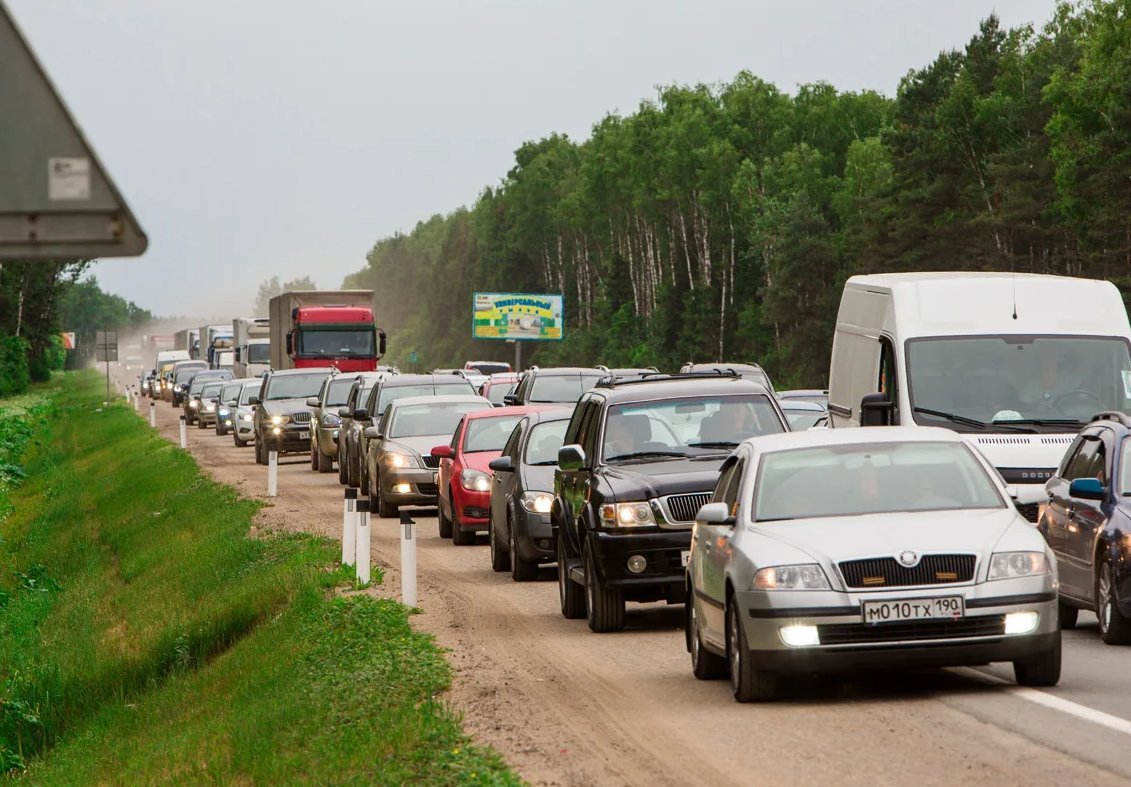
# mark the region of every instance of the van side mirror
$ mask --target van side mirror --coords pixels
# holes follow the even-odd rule
[[[736,522],[736,518],[729,513],[728,505],[724,502],[717,502],[703,505],[698,512],[696,516],[696,521],[708,525],[724,525],[733,526]]]
[[[862,398],[860,408],[860,426],[887,426],[892,424],[893,403],[887,399],[885,393],[869,393]]]
[[[1069,497],[1094,500],[1103,500],[1105,492],[1102,482],[1098,478],[1084,477],[1071,481],[1069,489]]]
[[[574,444],[570,444],[560,448],[558,452],[558,464],[560,469],[564,471],[574,471],[584,469],[586,464],[586,456],[584,450],[580,445]]]
[[[513,459],[508,456],[502,456],[492,460],[489,464],[489,468],[494,472],[512,472],[514,469]]]

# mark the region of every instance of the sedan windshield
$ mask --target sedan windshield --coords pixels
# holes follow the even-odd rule
[[[442,403],[407,405],[394,410],[389,430],[389,436],[393,438],[451,435],[462,418],[468,413],[482,410],[490,405],[486,403],[470,402],[444,402]]]
[[[907,342],[907,366],[911,401],[916,424],[952,427],[964,431],[987,428],[991,424],[1053,427],[1061,431],[1089,420],[1098,411],[1131,409],[1131,354],[1125,339],[1105,337],[1053,336],[971,336],[920,339]]]
[[[202,399],[218,396],[220,391],[224,384],[220,382],[215,382],[213,383],[208,383],[203,386],[200,393]]]
[[[600,372],[590,374],[574,374],[567,376],[557,376],[539,375],[533,382],[529,398],[531,403],[574,403],[587,391],[593,387],[605,375]]]
[[[309,374],[278,376],[271,377],[267,384],[266,399],[271,400],[308,398],[317,396],[327,375],[324,371],[316,374]]]
[[[986,471],[964,444],[944,442],[908,442],[823,446],[771,452],[762,458],[754,495],[754,519],[759,522],[824,517],[834,517],[903,512],[1003,508],[1004,502]]]
[[[468,422],[465,435],[463,449],[467,453],[493,451],[501,451],[508,438],[521,417],[520,415],[508,415],[496,417],[475,419]]]
[[[233,384],[226,384],[221,390],[219,396],[221,402],[228,402],[232,400],[237,400],[243,388],[246,384],[242,383],[235,383]]]
[[[444,394],[475,394],[474,389],[467,380],[453,376],[450,383],[446,380],[416,384],[393,386],[388,385],[382,386],[374,412],[378,414],[383,413],[390,402],[403,398]],[[454,425],[450,431],[454,431]]]
[[[499,404],[503,402],[504,398],[508,391],[514,384],[510,382],[501,381],[491,383],[485,387],[484,395],[493,403]]]
[[[617,405],[609,408],[604,431],[604,456],[606,461],[646,459],[650,457],[690,457],[727,452],[748,437],[783,432],[787,430],[768,396],[760,394],[703,396]]]

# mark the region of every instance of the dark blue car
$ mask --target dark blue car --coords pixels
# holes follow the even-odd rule
[[[1131,418],[1122,412],[1097,414],[1071,444],[1055,474],[1046,484],[1047,502],[1041,506],[1038,527],[1055,553],[1059,564],[1061,628],[1070,628],[1075,625],[1080,609],[1092,611],[1098,616],[1101,638],[1108,644],[1131,644],[1131,439]]]

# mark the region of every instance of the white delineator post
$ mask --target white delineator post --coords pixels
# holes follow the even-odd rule
[[[269,450],[268,475],[268,482],[267,497],[277,497],[278,467],[278,454],[277,450]]]
[[[187,429],[185,416],[181,415],[179,418],[179,425],[180,447],[183,449],[187,448]]]
[[[137,388],[132,391],[133,401],[135,411],[140,411],[140,392]]]
[[[358,518],[356,532],[356,571],[357,579],[360,584],[368,584],[370,580],[370,501],[366,499],[361,499],[357,501]]]
[[[415,529],[415,523],[407,513],[401,512],[401,575],[402,603],[411,607],[417,606],[417,563]]]
[[[343,566],[351,566],[355,564],[357,515],[356,511],[357,497],[357,488],[349,487],[344,490],[343,530],[342,543],[342,554],[341,561]]]
[[[149,408],[149,423],[152,429],[157,427],[156,419],[156,406],[155,402],[151,401]]]

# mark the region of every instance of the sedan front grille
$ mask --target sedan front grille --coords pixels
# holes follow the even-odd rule
[[[667,506],[674,522],[693,522],[700,508],[710,502],[712,493],[708,492],[674,495],[667,497]]]
[[[422,456],[423,463],[426,468],[434,469],[439,467],[440,463],[440,458],[429,454]]]
[[[291,414],[291,422],[302,424],[306,424],[311,422],[312,414],[308,411],[299,411]]]
[[[892,623],[868,624],[862,623],[817,625],[820,645],[872,644],[942,639],[952,639],[978,637],[1004,637],[1004,615],[994,615],[951,620],[927,620]]]
[[[945,584],[967,582],[973,579],[976,555],[924,555],[916,566],[909,568],[901,564],[893,557],[862,559],[842,562],[838,565],[847,586],[853,588],[879,588]]]

